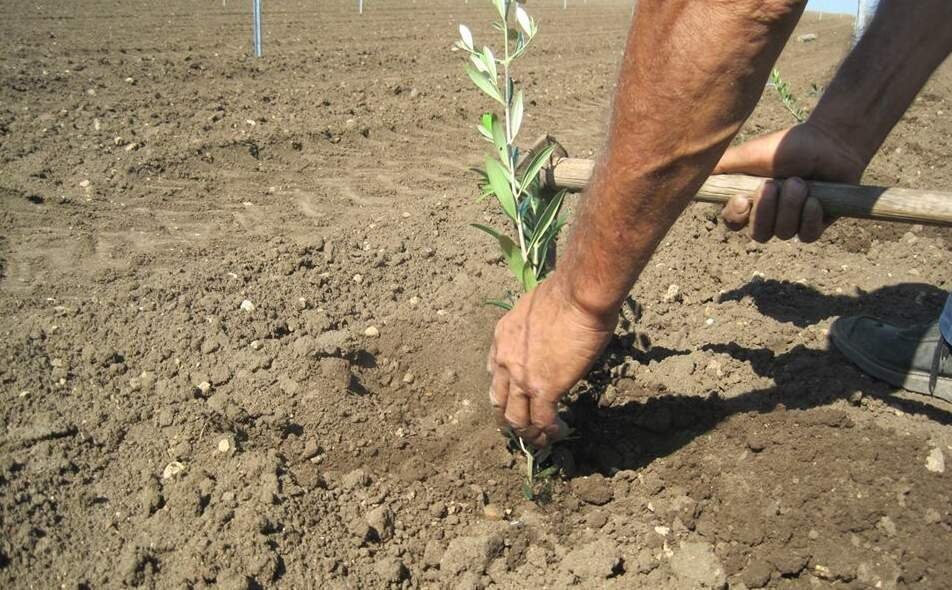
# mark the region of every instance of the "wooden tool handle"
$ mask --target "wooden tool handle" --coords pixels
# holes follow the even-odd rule
[[[845,217],[914,223],[943,226],[952,226],[952,192],[947,192],[850,185],[822,182],[808,182],[811,195],[819,200],[827,217]],[[696,201],[724,204],[734,195],[751,195],[760,185],[762,178],[742,175],[718,175],[709,178],[694,197]],[[594,162],[586,159],[562,158],[557,161],[554,166],[544,171],[546,185],[553,188],[580,191],[584,189],[593,174]]]

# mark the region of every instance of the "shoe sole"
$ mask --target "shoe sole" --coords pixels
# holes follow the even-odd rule
[[[929,390],[930,373],[915,370],[904,372],[897,371],[884,366],[869,358],[866,354],[850,345],[847,339],[841,335],[834,324],[830,332],[830,336],[833,343],[840,352],[866,373],[890,385],[916,393],[938,398],[948,402],[952,403],[952,378],[938,376],[935,389],[931,394]]]

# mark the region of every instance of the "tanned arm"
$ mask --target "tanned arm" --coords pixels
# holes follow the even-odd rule
[[[803,11],[806,0],[640,0],[630,33],[615,98],[607,149],[584,196],[579,216],[564,254],[554,273],[498,323],[488,366],[493,375],[490,398],[501,421],[534,444],[542,446],[559,435],[556,411],[558,400],[589,370],[613,333],[619,307],[659,243],[706,178],[757,103],[773,65]]]

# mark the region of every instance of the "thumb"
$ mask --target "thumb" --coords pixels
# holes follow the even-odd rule
[[[788,130],[784,130],[759,137],[726,150],[714,170],[713,174],[745,174],[771,178],[776,176],[776,156],[780,143],[786,135]]]
[[[738,231],[742,229],[747,225],[752,207],[751,200],[745,196],[738,195],[731,198],[722,210],[722,217],[727,227],[732,231]]]

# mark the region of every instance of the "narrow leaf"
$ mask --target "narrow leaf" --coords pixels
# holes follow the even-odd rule
[[[466,71],[470,78],[479,89],[504,106],[505,103],[494,81],[491,81],[487,74],[479,71],[471,66],[467,66]]]
[[[476,52],[470,55],[470,59],[475,68],[481,72],[488,73],[488,70],[485,65],[482,58],[482,53]]]
[[[493,0],[493,2],[501,19],[506,20],[506,5],[505,0]]]
[[[526,168],[520,187],[523,187],[523,191],[536,179],[539,173],[549,160],[555,148],[555,145],[549,145],[535,155]]]
[[[516,20],[524,32],[528,35],[532,35],[532,24],[529,15],[521,5],[517,4],[515,11]]]
[[[495,80],[498,78],[498,74],[495,57],[492,51],[489,47],[484,46],[482,56],[485,65],[486,65],[488,72],[495,84]]]
[[[485,301],[485,304],[493,306],[498,307],[507,311],[511,311],[513,306],[511,302],[504,300],[494,299]]]
[[[474,47],[473,37],[471,31],[466,25],[460,24],[459,27],[460,36],[463,43],[466,48],[472,51]]]
[[[494,116],[492,123],[492,133],[493,141],[497,151],[500,161],[504,163],[507,169],[509,168],[510,158],[509,151],[509,143],[505,131],[503,122]]]
[[[538,280],[534,270],[530,264],[525,264],[522,270],[521,281],[525,292],[527,293],[533,290],[537,286]]]
[[[561,208],[565,195],[564,191],[560,191],[547,203],[535,227],[531,241],[527,246],[527,250],[531,252],[533,249],[546,234],[555,221]]]
[[[508,266],[510,270],[521,283],[524,273],[525,264],[523,260],[521,251],[512,239],[490,227],[480,224],[472,224],[472,226],[494,237],[498,242]]]
[[[524,99],[522,90],[520,89],[515,92],[512,99],[512,104],[510,108],[510,140],[514,141],[521,127],[524,111]]]
[[[490,185],[499,202],[507,216],[515,222],[517,218],[516,211],[516,202],[509,183],[507,172],[499,162],[493,158],[486,157],[486,171]]]

